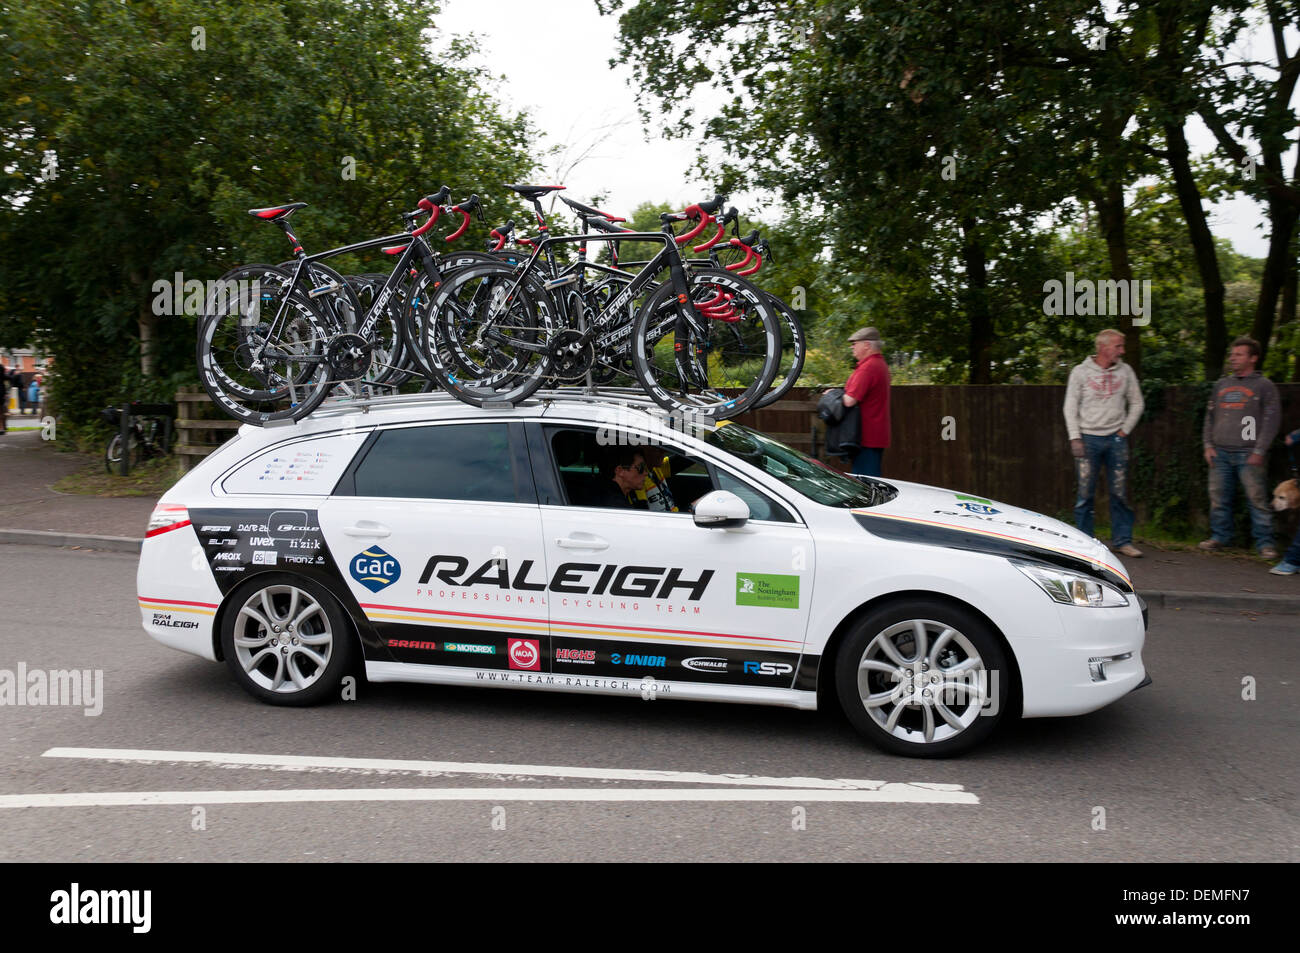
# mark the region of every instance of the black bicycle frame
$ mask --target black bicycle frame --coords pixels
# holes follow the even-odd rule
[[[374,298],[370,308],[355,333],[368,341],[390,299],[405,278],[417,258],[431,281],[439,282],[443,279],[432,251],[421,236],[413,236],[408,231],[365,241],[309,255],[300,253],[291,283],[267,337],[268,343],[276,337],[282,317],[288,305],[290,294],[299,287],[304,269],[313,262],[336,256],[382,246],[406,243],[405,248],[380,292]],[[320,288],[307,291],[308,298],[313,298]]]
[[[681,256],[671,231],[661,232],[622,232],[611,234],[587,234],[564,236],[547,236],[540,241],[503,300],[508,303],[515,295],[540,256],[556,244],[586,243],[590,241],[616,242],[623,241],[658,241],[665,245],[664,249],[651,259],[608,304],[593,318],[591,328],[584,332],[585,336],[608,323],[607,315],[616,314],[629,303],[667,267],[670,274],[669,279],[678,295],[677,314],[691,332],[700,335],[706,334],[706,329],[697,320],[692,308],[687,307],[689,292]],[[483,334],[488,340],[539,353],[546,352],[548,345],[516,340],[489,326],[498,316],[493,312],[488,317]],[[586,262],[583,254],[578,264]],[[611,269],[622,275],[627,273]]]

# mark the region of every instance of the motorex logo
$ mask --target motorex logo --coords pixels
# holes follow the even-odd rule
[[[400,578],[401,570],[399,561],[379,547],[373,547],[353,557],[349,564],[352,577],[372,592],[377,592],[391,585]]]

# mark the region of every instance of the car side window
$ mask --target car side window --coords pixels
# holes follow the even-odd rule
[[[402,428],[379,431],[373,444],[355,470],[355,496],[461,500],[485,502],[516,502],[516,490],[507,423],[483,423]]]
[[[689,512],[690,502],[712,489],[707,467],[702,461],[671,445],[645,443],[643,436],[617,433],[618,439],[610,442],[610,429],[597,430],[556,425],[545,428],[547,441],[568,505],[678,513]]]
[[[797,522],[788,510],[768,495],[680,448],[666,443],[648,444],[641,435],[616,433],[618,440],[611,443],[609,428],[597,432],[591,429],[553,425],[546,428],[548,442],[569,505],[684,513],[689,513],[693,502],[714,489],[731,490],[749,505],[752,519],[785,522]],[[615,477],[619,468],[627,486],[620,486]],[[640,478],[639,466],[644,468],[644,480]]]
[[[733,476],[728,471],[713,467],[715,488],[733,493],[746,503],[750,509],[750,519],[781,522],[796,522],[788,509],[763,492]]]

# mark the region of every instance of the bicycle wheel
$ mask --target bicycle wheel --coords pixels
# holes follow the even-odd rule
[[[293,277],[271,266],[255,265],[229,271],[222,279],[222,292],[211,295],[198,328],[197,359],[202,385],[213,401],[232,417],[259,426],[274,420],[299,420],[320,405],[330,390],[332,379],[325,348],[334,334],[327,320],[303,293],[289,290]]]
[[[780,332],[775,314],[765,293],[746,280],[721,270],[701,269],[687,274],[692,322],[679,315],[677,293],[671,281],[660,286],[637,314],[632,330],[631,357],[636,378],[654,401],[671,412],[698,417],[727,418],[745,412],[768,390],[776,373],[780,355]],[[721,391],[725,387],[739,389],[739,394],[733,397]]]
[[[436,284],[423,272],[401,286],[395,297],[397,303],[390,305],[396,308],[400,316],[399,325],[403,339],[405,359],[417,368],[417,372],[434,382],[437,378],[423,353],[423,320],[429,300],[440,285],[456,272],[472,265],[500,261],[496,256],[478,252],[458,252],[439,256],[436,260],[439,280]]]
[[[781,340],[781,354],[777,372],[772,385],[768,391],[754,403],[751,409],[755,410],[771,405],[784,396],[796,384],[801,373],[806,355],[806,339],[799,317],[786,304],[774,295],[767,293],[767,298],[775,310],[780,328]]]
[[[519,286],[517,270],[504,263],[484,263],[466,268],[445,279],[428,303],[421,324],[421,350],[439,385],[463,401],[480,407],[486,401],[519,402],[535,392],[547,380],[551,363],[551,331],[544,307],[541,311],[526,287]]]
[[[110,474],[120,474],[120,468],[122,457],[122,437],[120,433],[115,433],[109,440],[106,448],[105,457],[106,470]],[[128,471],[137,467],[141,461],[140,442],[136,433],[133,429],[128,435],[127,447],[128,457]]]

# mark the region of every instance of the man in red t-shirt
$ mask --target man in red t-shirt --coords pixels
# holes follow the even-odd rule
[[[884,449],[890,445],[890,374],[882,353],[882,342],[878,329],[866,326],[854,332],[849,338],[854,356],[858,363],[845,385],[844,406],[849,407],[860,404],[861,424],[861,450],[854,458],[851,468],[851,473],[872,476],[880,476]]]

